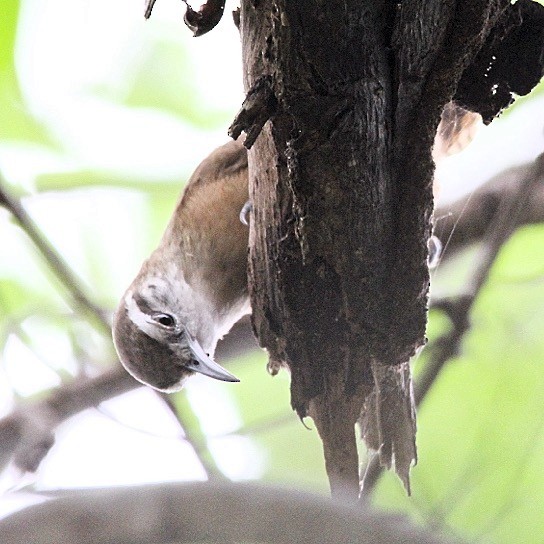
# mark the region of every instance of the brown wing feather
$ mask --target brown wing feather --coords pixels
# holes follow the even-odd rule
[[[235,141],[231,141],[216,149],[205,159],[198,166],[190,178],[183,194],[180,205],[184,205],[184,200],[190,199],[194,192],[202,188],[206,185],[224,181],[225,177],[235,176],[248,167],[247,153],[246,149],[239,140]]]

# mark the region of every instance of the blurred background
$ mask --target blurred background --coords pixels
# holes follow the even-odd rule
[[[226,130],[243,100],[240,44],[228,2],[224,18],[213,32],[195,40],[183,23],[184,6],[177,0],[159,0],[149,21],[143,19],[143,3],[126,0],[3,0],[0,28],[0,185],[22,215],[23,229],[8,206],[0,207],[0,415],[1,515],[41,498],[34,491],[225,477],[232,480],[262,480],[326,494],[328,490],[320,442],[310,419],[307,430],[289,408],[289,376],[284,372],[273,378],[266,373],[266,354],[246,345],[223,363],[242,381],[230,385],[195,376],[184,391],[166,399],[120,375],[107,326],[118,300],[160,238],[179,193],[195,166],[213,149],[227,140]],[[518,229],[501,248],[470,309],[470,325],[420,404],[418,419],[419,462],[412,472],[412,498],[408,498],[392,474],[382,474],[369,499],[382,509],[406,512],[418,522],[468,539],[501,543],[535,543],[544,528],[544,227],[535,219]],[[542,84],[489,126],[481,128],[470,146],[437,166],[438,232],[442,220],[464,195],[477,199],[480,185],[516,166],[523,175],[544,148],[544,88]],[[467,292],[481,255],[477,236],[451,253],[448,245],[432,280],[432,298],[443,300]],[[452,332],[452,321],[439,309],[431,311],[429,337],[431,346]],[[417,379],[432,359],[433,349],[425,349],[413,363]],[[103,376],[112,378],[96,395],[92,389]]]

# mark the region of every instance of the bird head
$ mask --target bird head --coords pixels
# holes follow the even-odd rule
[[[144,288],[130,287],[121,301],[114,317],[113,330],[114,343],[121,362],[127,371],[139,381],[163,392],[173,392],[181,389],[186,379],[196,372],[220,380],[234,382],[240,381],[219,365],[206,353],[205,349],[214,349],[216,340],[211,334],[205,335],[206,327],[195,321],[196,310],[192,307],[193,299],[188,300],[192,303],[187,307],[183,308],[178,296],[174,296],[175,291],[162,289],[156,282],[147,282]],[[194,333],[197,329],[204,338],[202,344]]]
[[[240,141],[231,141],[213,152],[199,165],[191,177],[157,248],[143,264],[138,274],[122,298],[114,317],[113,338],[121,362],[130,374],[140,381],[158,390],[168,392],[179,390],[187,377],[196,372],[219,380],[239,381],[211,358],[217,342],[241,316],[250,312],[247,284],[247,259],[248,229],[239,221],[239,213],[248,198],[247,151]]]

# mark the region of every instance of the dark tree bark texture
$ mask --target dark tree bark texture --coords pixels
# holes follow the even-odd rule
[[[409,359],[425,342],[428,291],[427,242],[431,232],[433,167],[431,149],[442,109],[454,96],[460,79],[509,5],[509,0],[404,0],[400,3],[383,0],[242,0],[240,18],[247,99],[231,130],[236,136],[243,128],[255,143],[249,153],[250,193],[254,209],[250,232],[249,273],[254,327],[262,346],[268,348],[272,371],[286,364],[292,375],[292,405],[301,417],[312,416],[322,439],[333,494],[357,495],[358,469],[354,425],[359,420],[366,443],[379,452],[383,464],[394,467],[408,489],[410,465],[416,460],[415,427]]]

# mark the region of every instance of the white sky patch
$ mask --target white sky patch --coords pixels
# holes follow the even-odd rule
[[[241,480],[256,479],[260,478],[264,474],[266,466],[266,458],[264,453],[253,440],[248,437],[239,435],[231,435],[229,436],[212,438],[208,440],[207,445],[219,468],[228,478],[236,481]]]
[[[0,519],[1,519],[9,515],[29,506],[42,503],[49,499],[39,495],[26,492],[18,492],[16,493],[9,493],[0,497]]]
[[[36,194],[22,202],[24,206],[47,238],[86,284],[89,293],[96,291],[91,279],[98,269],[103,272],[104,280],[100,284],[100,294],[117,299],[135,274],[151,244],[149,233],[143,232],[133,220],[135,216],[142,217],[142,225],[148,225],[146,200],[144,196],[134,191],[119,189],[93,187],[56,192]],[[16,273],[17,269],[28,270],[29,266],[22,259],[28,260],[27,252],[20,252],[20,238],[6,236],[6,243],[10,244],[10,253],[16,255],[16,260],[11,268]],[[97,267],[96,261],[107,263],[107,267],[103,266]],[[0,269],[9,266],[10,262],[2,262]],[[97,210],[100,210],[100,221],[97,221]],[[0,229],[5,229],[0,222]]]
[[[156,436],[162,439],[170,438],[174,439],[183,438],[183,432],[177,419],[170,410],[166,408],[164,403],[153,390],[148,387],[140,387],[102,403],[101,408],[105,414],[110,415],[120,423],[132,429],[151,436]],[[145,405],[145,410],[140,409]]]
[[[265,469],[266,457],[255,442],[249,437],[232,434],[242,427],[243,420],[225,385],[200,376],[195,376],[187,383],[186,392],[189,401],[199,420],[202,430],[208,437],[207,445],[218,467],[229,478],[235,480],[242,480],[258,478],[263,474]]]
[[[203,431],[207,435],[211,437],[218,436],[234,432],[240,428],[243,422],[239,412],[226,388],[227,387],[236,387],[235,383],[227,385],[219,382],[215,382],[209,378],[202,376],[195,375],[188,383],[186,387],[186,393],[189,401],[198,418]]]
[[[49,388],[60,385],[61,381],[58,375],[40,360],[15,334],[11,334],[6,343],[3,354],[3,361],[8,382],[13,389],[20,395],[24,397],[33,395]]]
[[[191,73],[201,104],[213,104],[214,109],[237,112],[243,100],[240,39],[238,33],[226,13],[223,22],[214,31],[196,42],[182,20],[184,6],[175,0],[164,0],[157,4],[150,21],[143,18],[143,4],[129,0],[57,0],[53,2],[25,0],[22,5],[16,57],[18,73],[25,98],[34,114],[45,122],[52,134],[59,138],[84,168],[115,171],[120,174],[159,179],[178,179],[214,148],[227,141],[226,128],[200,131],[179,117],[152,107],[123,107],[124,94],[132,87],[134,77],[156,43],[166,37],[188,47]]]
[[[35,179],[37,175],[46,172],[68,172],[76,168],[76,164],[67,156],[56,152],[48,148],[32,143],[26,142],[0,141],[0,170],[5,179],[30,192],[35,189]]]
[[[73,376],[77,374],[79,368],[74,356],[70,340],[63,330],[58,327],[51,326],[48,322],[35,316],[32,316],[22,322],[21,326],[22,330],[32,338],[32,349],[34,353],[38,353],[44,364],[55,371],[69,371]],[[66,319],[73,319],[73,316],[67,316]]]
[[[190,444],[180,439],[169,436],[160,436],[160,418],[155,421],[155,432],[150,434],[126,426],[94,410],[87,410],[67,421],[58,429],[56,443],[38,471],[38,489],[57,488],[93,487],[150,483],[155,482],[205,480],[207,476]]]
[[[0,417],[3,417],[9,413],[14,407],[14,396],[10,381],[9,381],[2,358],[0,356],[0,363],[3,363],[0,367]]]

